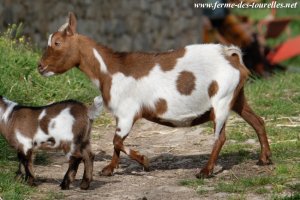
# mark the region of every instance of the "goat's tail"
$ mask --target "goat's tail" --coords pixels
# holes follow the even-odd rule
[[[229,57],[234,55],[235,53],[238,56],[240,63],[244,65],[242,57],[242,52],[240,48],[236,46],[232,45],[228,46],[224,46],[224,51],[227,57],[228,55]]]
[[[226,56],[230,57],[235,56],[237,55],[238,57],[239,64],[237,65],[240,71],[243,72],[243,73],[247,78],[250,73],[250,72],[246,66],[244,64],[242,57],[242,52],[240,48],[233,45],[229,46],[224,46],[224,52]]]
[[[98,96],[94,98],[94,100],[93,104],[89,107],[88,111],[88,115],[89,119],[93,120],[100,116],[101,113],[103,109],[103,100],[101,96]]]

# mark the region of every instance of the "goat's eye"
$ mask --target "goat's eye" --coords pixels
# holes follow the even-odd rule
[[[61,44],[61,42],[57,41],[55,41],[55,46],[60,46]]]

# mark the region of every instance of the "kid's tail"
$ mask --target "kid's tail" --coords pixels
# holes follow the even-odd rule
[[[103,101],[102,96],[98,96],[94,98],[94,100],[93,104],[89,107],[88,112],[88,117],[92,120],[97,119],[95,118],[99,117],[103,109]]]

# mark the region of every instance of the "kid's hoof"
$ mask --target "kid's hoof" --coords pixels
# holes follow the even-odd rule
[[[62,190],[69,190],[69,185],[64,183],[61,183],[60,186]]]
[[[20,181],[20,182],[24,180],[24,175],[21,173],[16,173],[15,179],[16,181]]]
[[[149,172],[150,170],[149,163],[150,163],[148,158],[145,156],[143,156],[143,165],[144,171]]]
[[[83,181],[82,183],[81,181],[80,188],[83,190],[87,190],[89,188],[90,184],[91,183],[87,181]]]
[[[31,187],[36,187],[37,185],[34,179],[33,178],[29,178],[27,181],[28,185],[33,186]]]
[[[37,187],[38,186],[36,182],[33,182],[29,184],[31,187]]]

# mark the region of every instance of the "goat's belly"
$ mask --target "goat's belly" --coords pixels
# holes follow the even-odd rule
[[[204,123],[210,120],[211,120],[211,106],[207,106],[206,108],[202,110],[198,109],[194,108],[196,109],[181,110],[180,107],[176,109],[172,110],[170,110],[166,113],[162,115],[157,116],[153,118],[147,118],[148,120],[164,125],[174,127],[188,127]]]
[[[147,118],[146,119],[153,122],[163,125],[173,127],[188,127],[198,125],[206,122],[211,120],[211,110],[209,110],[207,111],[201,115],[193,116],[188,117],[179,119],[173,118],[175,119],[168,119],[159,117]]]

